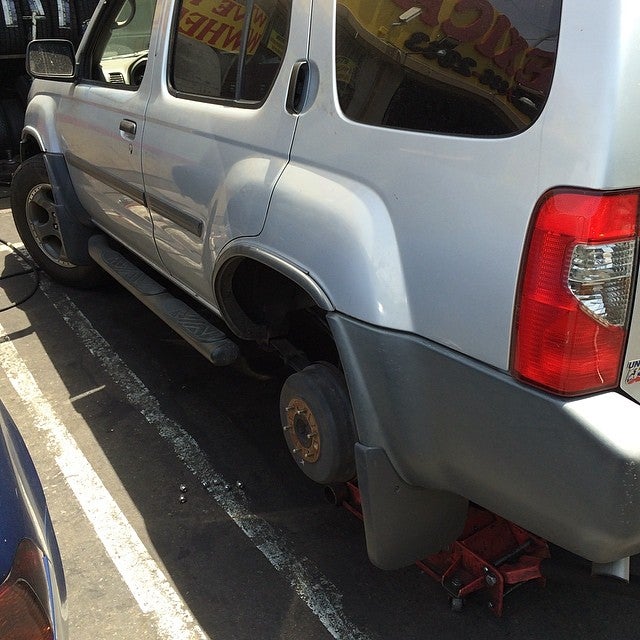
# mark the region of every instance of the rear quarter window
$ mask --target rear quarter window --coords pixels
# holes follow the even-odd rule
[[[500,136],[518,134],[532,124],[542,111],[552,83],[560,21],[561,0],[338,0],[336,34],[336,79],[340,106],[346,117],[365,124],[454,135]]]

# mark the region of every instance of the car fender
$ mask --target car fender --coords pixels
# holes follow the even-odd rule
[[[297,266],[323,291],[334,309],[373,324],[410,331],[412,324],[400,254],[392,221],[384,201],[374,189],[346,177],[289,163],[278,182],[271,201],[265,225],[259,240],[265,251],[272,253]]]
[[[23,161],[28,153],[26,149],[33,148],[34,140],[40,151],[46,151],[54,153],[63,153],[57,131],[56,120],[57,109],[60,98],[56,93],[50,81],[35,81],[37,82],[47,83],[48,93],[37,93],[32,89],[32,97],[27,106],[21,140],[21,153]],[[65,89],[69,91],[69,84],[65,88],[63,83],[52,83],[58,86],[62,84]],[[36,89],[43,89],[40,84]]]

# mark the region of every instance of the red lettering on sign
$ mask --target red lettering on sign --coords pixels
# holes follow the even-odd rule
[[[499,14],[494,24],[483,41],[475,45],[476,50],[487,58],[492,58],[497,51],[498,44],[503,38],[512,25],[509,19],[504,14]]]
[[[217,7],[211,7],[211,13],[223,16],[227,16],[232,10],[232,9],[237,8],[237,3],[230,0],[222,0]]]
[[[227,35],[223,43],[220,47],[221,48],[227,51],[231,51],[238,52],[240,51],[242,31],[239,29],[231,29]]]
[[[515,79],[523,86],[530,89],[542,92],[546,94],[551,84],[553,70],[554,66],[555,56],[553,52],[544,51],[540,49],[533,49],[527,55],[522,69],[516,74]]]
[[[508,75],[513,76],[517,69],[516,59],[527,50],[528,44],[515,28],[511,27],[509,31],[510,41],[508,48],[497,54],[493,58],[496,65],[505,71]]]
[[[219,49],[219,40],[231,26],[226,23],[221,23],[213,19],[209,19],[204,28],[197,33],[196,38]]]
[[[187,12],[187,14],[180,23],[180,31],[186,35],[193,37],[196,33],[208,19],[206,16],[192,12]]]
[[[232,3],[235,5],[235,10],[232,19],[237,22],[240,22],[244,20],[245,14],[246,12],[245,7],[241,6],[236,3]]]
[[[267,14],[262,11],[256,10],[254,9],[252,20],[252,24],[255,28],[259,29],[266,23],[267,19]]]
[[[247,48],[249,52],[254,52],[257,48],[260,42],[262,35],[261,31],[257,31],[251,30],[248,41]]]
[[[423,13],[421,17],[422,21],[430,26],[434,26],[438,25],[440,21],[439,18],[440,12],[444,3],[444,0],[429,0],[426,5]]]
[[[494,20],[494,7],[486,0],[459,0],[455,6],[451,15],[442,25],[442,29],[445,34],[461,42],[471,42],[478,41],[490,28]],[[471,22],[465,25],[459,25],[455,24],[452,18],[456,13],[465,14],[463,13],[476,12],[476,17]]]

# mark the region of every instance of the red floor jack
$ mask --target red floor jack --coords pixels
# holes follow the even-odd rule
[[[462,608],[466,597],[481,591],[487,595],[489,608],[497,617],[502,615],[504,597],[519,586],[532,581],[544,586],[545,580],[541,572],[541,562],[550,556],[548,546],[545,541],[514,524],[492,513],[474,505],[470,505],[467,520],[462,534],[449,548],[416,563],[419,568],[440,583],[449,595],[452,609],[459,612]],[[329,488],[333,501],[342,506],[362,520],[362,513],[359,489],[356,482],[350,482],[343,486]]]

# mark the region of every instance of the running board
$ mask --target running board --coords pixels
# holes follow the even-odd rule
[[[113,277],[190,344],[215,365],[222,366],[228,365],[235,361],[239,354],[238,346],[220,330],[186,304],[167,291],[165,287],[142,271],[119,252],[109,246],[106,236],[98,234],[91,237],[89,241],[89,254],[93,260]]]

